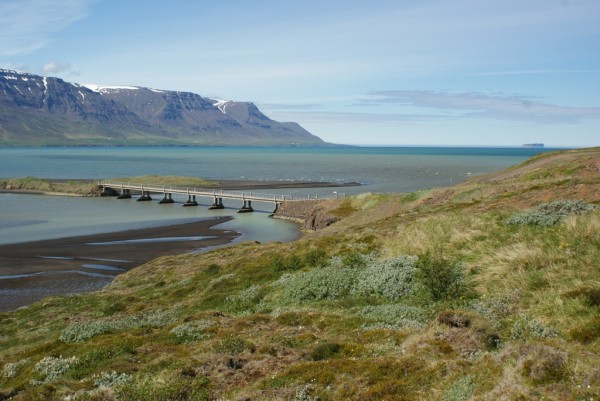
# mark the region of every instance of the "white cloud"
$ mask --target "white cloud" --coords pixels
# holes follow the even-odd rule
[[[369,99],[363,99],[364,103],[387,104],[394,104],[431,109],[456,111],[463,112],[462,117],[491,118],[500,120],[521,121],[540,123],[579,123],[585,119],[600,119],[600,107],[576,107],[557,105],[542,102],[538,98],[515,95],[497,94],[489,94],[478,92],[449,93],[421,90],[392,90],[371,92]]]
[[[53,74],[57,74],[71,71],[71,65],[68,63],[59,63],[52,61],[48,63],[47,63],[42,66],[42,71],[43,75]]]
[[[94,0],[3,0],[0,6],[0,47],[0,56],[15,56],[29,54],[46,46],[52,39],[52,34],[65,28],[75,22],[87,17],[89,5]]]

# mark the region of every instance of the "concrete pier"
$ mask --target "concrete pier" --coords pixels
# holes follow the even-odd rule
[[[151,201],[152,199],[150,195],[150,193],[151,192],[143,190],[142,193],[141,197],[136,200],[138,201]]]
[[[254,211],[251,205],[251,201],[249,200],[243,200],[244,203],[241,209],[238,210],[238,213],[247,213],[252,212]]]
[[[130,189],[122,189],[120,195],[118,195],[117,199],[131,199],[131,194]]]
[[[198,202],[196,200],[196,195],[188,195],[188,200],[182,205],[185,206],[198,206]]]
[[[223,198],[221,197],[214,197],[213,205],[209,206],[209,210],[222,209],[224,209],[223,200]]]
[[[166,193],[165,192],[164,197],[160,202],[159,200],[159,204],[170,204],[174,203],[174,200],[172,198],[172,194],[170,193]]]

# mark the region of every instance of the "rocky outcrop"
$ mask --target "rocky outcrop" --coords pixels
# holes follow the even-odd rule
[[[339,218],[330,214],[330,208],[327,201],[310,200],[308,201],[304,201],[284,202],[280,204],[273,216],[275,218],[285,219],[295,221],[301,224],[303,229],[308,230],[319,230],[332,224],[339,220]]]

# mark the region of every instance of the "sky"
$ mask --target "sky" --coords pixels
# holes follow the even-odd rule
[[[519,146],[525,143],[543,143],[548,147],[600,146],[600,0],[328,0],[232,0],[222,1],[188,0],[161,1],[149,0],[0,0],[0,67],[60,78],[72,82],[106,85],[128,85],[193,92],[204,97],[254,102],[267,116],[279,121],[295,121],[327,142],[361,145],[388,145]]]

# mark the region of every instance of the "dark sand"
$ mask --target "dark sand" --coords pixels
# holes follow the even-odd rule
[[[115,276],[160,256],[178,254],[212,246],[226,244],[239,235],[235,231],[213,229],[210,227],[231,219],[227,217],[182,224],[85,236],[64,238],[16,244],[0,245],[0,311],[6,311],[30,304],[47,296],[89,291],[101,288],[112,281]]]

